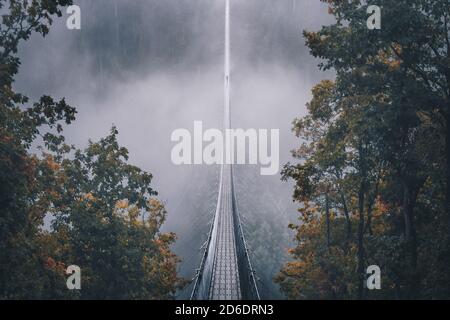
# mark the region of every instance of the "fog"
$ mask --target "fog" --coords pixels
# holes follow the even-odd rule
[[[153,184],[166,204],[169,214],[164,230],[178,233],[178,241],[174,248],[183,260],[180,269],[182,275],[191,279],[200,260],[199,249],[209,228],[208,223],[216,200],[218,168],[199,166],[174,166],[170,158],[171,148],[175,145],[170,140],[172,131],[179,128],[193,129],[194,120],[201,120],[206,128],[221,128],[223,111],[223,31],[224,1],[216,0],[78,0],[81,10],[81,30],[68,30],[65,26],[66,15],[56,21],[49,35],[44,39],[36,35],[20,47],[22,66],[15,85],[17,90],[35,99],[44,93],[59,98],[63,97],[78,110],[77,121],[65,130],[67,141],[81,148],[87,145],[88,139],[95,140],[108,134],[110,127],[115,124],[119,131],[119,142],[130,150],[130,162],[154,174]],[[318,61],[309,55],[302,36],[302,29],[316,30],[331,19],[324,4],[317,0],[233,0],[231,4],[231,102],[233,126],[239,128],[280,129],[280,165],[292,160],[290,153],[297,143],[291,131],[291,124],[294,118],[305,114],[305,103],[309,100],[311,87],[327,75],[317,70]],[[240,166],[236,172],[236,181],[241,212],[247,219],[250,229],[249,242],[255,249],[256,270],[269,297],[278,297],[277,289],[271,280],[281,264],[291,236],[286,224],[295,222],[296,210],[291,198],[292,189],[289,183],[280,182],[280,176],[266,177],[260,176],[256,167]],[[267,258],[269,252],[281,252],[271,263],[270,271],[257,263]],[[264,232],[268,233],[267,240],[250,234],[257,234],[265,220]],[[271,241],[271,233],[284,232],[277,241]]]

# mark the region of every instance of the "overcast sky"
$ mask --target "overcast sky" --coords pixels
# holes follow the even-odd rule
[[[206,127],[221,127],[223,102],[224,0],[76,0],[81,8],[81,31],[69,30],[64,26],[67,15],[57,21],[46,39],[36,36],[20,47],[22,66],[16,82],[17,90],[34,98],[46,94],[64,98],[78,109],[77,122],[65,130],[68,142],[85,147],[89,138],[95,139],[107,135],[113,123],[119,128],[119,142],[130,150],[131,162],[154,174],[154,185],[169,208],[168,228],[180,232],[180,220],[189,221],[179,204],[191,181],[193,167],[175,167],[170,161],[170,151],[174,144],[170,140],[171,131],[178,128],[192,129],[194,120],[202,120]],[[302,36],[303,29],[318,30],[322,24],[331,22],[326,6],[318,0],[231,0],[231,36],[232,86],[231,97],[233,126],[243,128],[280,129],[280,154],[281,164],[291,160],[290,150],[294,148],[296,141],[291,131],[291,124],[294,118],[304,114],[312,86],[323,78],[331,76],[317,70],[318,61],[310,57]],[[258,177],[283,201],[290,201],[291,188],[283,186],[277,177]]]

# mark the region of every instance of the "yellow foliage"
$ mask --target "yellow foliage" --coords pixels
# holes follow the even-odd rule
[[[117,201],[115,207],[116,205],[116,209],[127,209],[129,205],[129,203],[127,199],[123,200],[119,200]]]

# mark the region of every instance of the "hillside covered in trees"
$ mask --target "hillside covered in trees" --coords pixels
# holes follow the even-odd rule
[[[17,54],[19,44],[35,33],[46,36],[53,22],[72,1],[68,0],[44,1],[30,1],[0,0],[0,9],[2,16],[0,29],[0,299],[56,299],[60,298],[123,299],[170,299],[185,283],[177,274],[178,257],[171,251],[170,246],[175,240],[175,234],[159,232],[166,217],[166,210],[151,185],[152,175],[128,163],[128,150],[118,144],[116,128],[112,127],[110,135],[96,142],[91,142],[83,151],[67,144],[62,133],[64,127],[75,121],[76,110],[67,104],[64,99],[57,101],[45,94],[35,103],[13,90],[14,79],[20,67],[20,61]],[[66,267],[73,264],[82,267],[83,290],[66,290]],[[50,227],[44,227],[44,219],[51,219]]]
[[[327,0],[336,22],[316,32],[303,32],[313,56],[321,59],[320,69],[333,70],[336,78],[320,82],[312,91],[313,97],[308,106],[308,115],[294,121],[294,131],[300,141],[299,147],[293,152],[296,163],[286,165],[283,172],[285,179],[292,179],[295,183],[294,199],[299,203],[300,223],[290,226],[295,232],[297,245],[290,250],[292,261],[286,264],[276,278],[283,291],[291,299],[314,298],[329,299],[382,298],[425,299],[450,298],[450,280],[449,276],[450,256],[450,3],[446,0],[378,0],[371,3],[380,6],[382,21],[381,30],[369,30],[367,26],[367,2],[358,0]],[[369,290],[365,289],[366,267],[377,264],[381,271],[381,290]]]

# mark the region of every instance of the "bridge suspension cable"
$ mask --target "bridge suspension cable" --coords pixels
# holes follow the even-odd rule
[[[248,248],[243,231],[241,218],[239,214],[234,184],[234,172],[231,159],[226,159],[225,164],[221,165],[219,189],[217,204],[213,222],[211,226],[207,242],[195,280],[191,300],[237,300],[242,299],[259,300],[260,298],[256,282],[256,276],[249,257]],[[230,72],[230,0],[225,0],[225,39],[224,62],[224,131],[231,128],[230,87],[231,83]],[[227,155],[231,156],[231,152]]]

